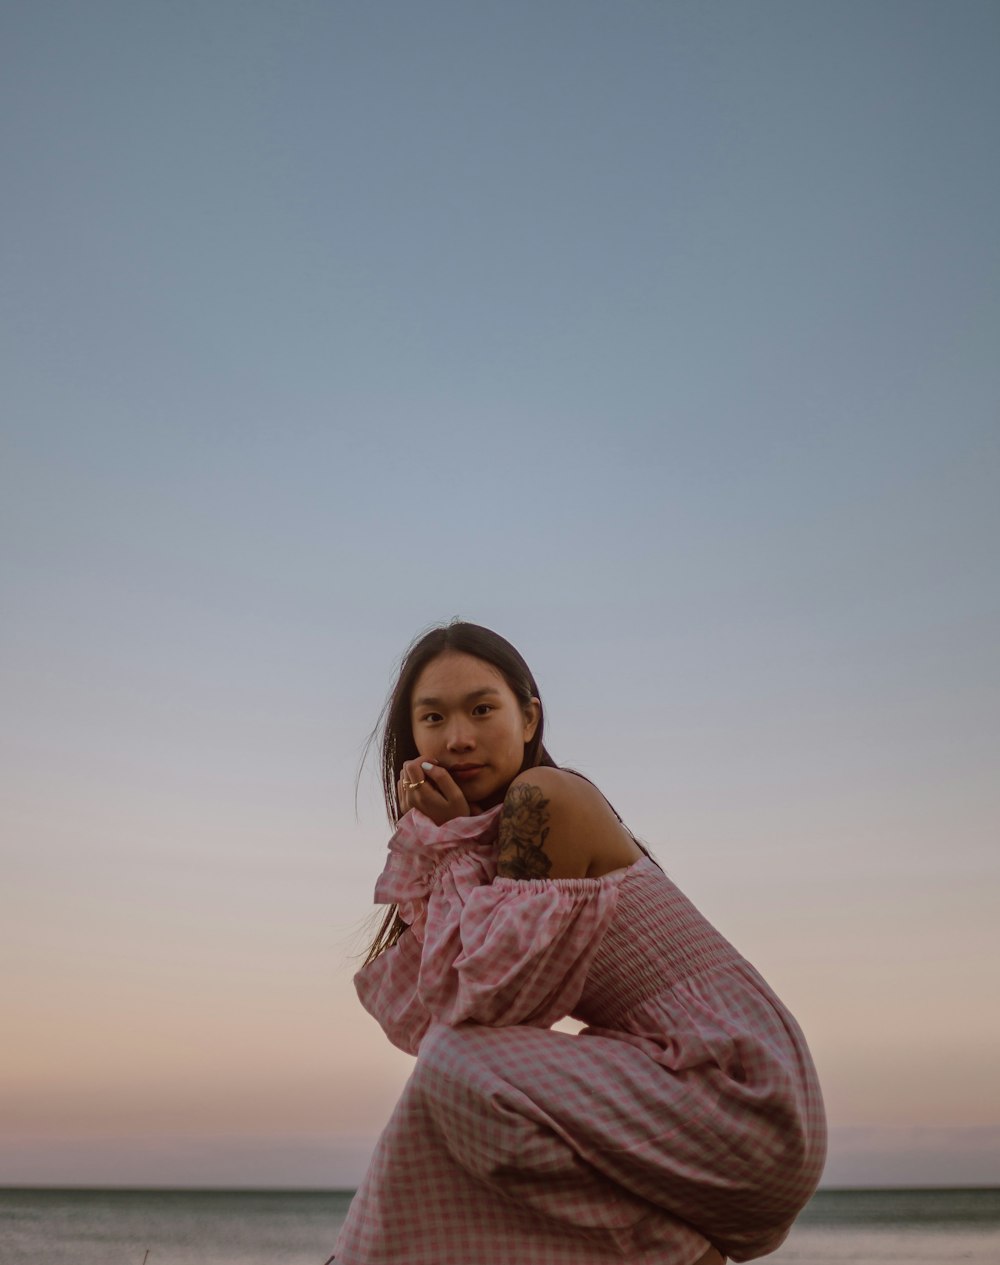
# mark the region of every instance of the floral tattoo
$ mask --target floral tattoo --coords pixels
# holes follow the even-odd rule
[[[506,797],[499,825],[499,841],[498,874],[520,880],[546,877],[551,869],[551,861],[544,851],[544,845],[549,832],[547,810],[550,801],[544,798],[539,788],[528,784],[518,784],[510,788]]]

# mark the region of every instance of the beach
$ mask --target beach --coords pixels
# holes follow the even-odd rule
[[[147,1252],[146,1265],[325,1265],[352,1198],[353,1191],[244,1191],[0,1189],[0,1259],[6,1265],[142,1265]],[[994,1265],[1000,1258],[1000,1188],[819,1191],[802,1214],[785,1244],[765,1260],[782,1265],[951,1265],[960,1260],[970,1265]]]

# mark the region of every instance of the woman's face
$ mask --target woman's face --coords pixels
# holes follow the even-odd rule
[[[445,651],[429,662],[418,675],[411,694],[411,719],[413,736],[420,757],[447,768],[469,803],[485,808],[499,802],[523,764],[525,744],[535,735],[541,713],[538,698],[523,708],[501,672],[485,661],[464,652]]]

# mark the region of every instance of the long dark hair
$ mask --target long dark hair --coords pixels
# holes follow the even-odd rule
[[[514,646],[496,632],[479,625],[456,619],[447,624],[434,627],[418,636],[403,656],[396,680],[364,748],[362,765],[373,743],[377,741],[380,749],[381,781],[387,813],[391,823],[396,824],[402,815],[397,792],[397,784],[403,763],[419,756],[411,724],[411,693],[416,680],[427,664],[446,651],[466,653],[492,665],[501,673],[521,705],[527,707],[533,698],[539,699],[539,720],[533,736],[526,744],[520,771],[539,766],[558,767],[543,743],[544,713],[537,684],[526,662]],[[399,915],[397,905],[391,905],[367,951],[364,966],[395,944],[408,926]],[[646,848],[636,840],[645,853]]]

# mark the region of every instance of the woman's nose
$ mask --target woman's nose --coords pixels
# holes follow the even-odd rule
[[[476,744],[470,725],[459,723],[450,726],[447,736],[447,748],[452,751],[468,751]]]

